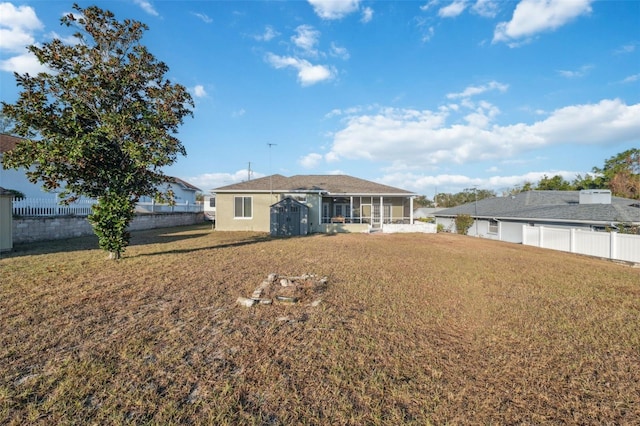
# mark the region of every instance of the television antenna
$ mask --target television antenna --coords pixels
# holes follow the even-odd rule
[[[272,174],[271,157],[271,150],[272,146],[276,146],[278,144],[274,143],[267,143],[267,144],[269,148],[269,166],[270,180],[269,178],[270,186],[270,195],[272,198],[272,178],[273,172]]]

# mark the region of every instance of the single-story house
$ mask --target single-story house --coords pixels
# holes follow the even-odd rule
[[[6,134],[0,134],[0,185],[6,189],[10,189],[19,191],[25,195],[25,199],[49,199],[52,201],[57,200],[57,193],[44,190],[41,183],[31,183],[26,176],[26,170],[22,168],[18,169],[5,169],[1,166],[4,153],[14,149],[16,145],[24,139],[18,137]],[[174,191],[176,205],[194,206],[196,203],[196,193],[202,190],[189,183],[181,179],[174,177],[168,177],[167,182],[159,186],[160,191],[165,192],[170,188]],[[152,203],[151,197],[141,197],[139,210],[146,210],[145,205]]]
[[[455,219],[457,215],[466,214],[474,218],[474,223],[468,231],[469,235],[517,243],[523,243],[523,225],[593,230],[615,229],[622,224],[640,226],[640,200],[630,199],[612,196],[610,190],[583,190],[581,191],[528,191],[509,196],[484,199],[435,212],[436,223],[443,226],[445,230],[455,232]]]
[[[385,224],[400,223],[413,223],[413,199],[417,194],[401,189],[346,175],[297,175],[289,177],[277,174],[226,186],[212,190],[216,195],[216,229],[227,231],[247,231],[270,232],[276,235],[299,235],[308,233],[345,232],[368,232]]]
[[[420,208],[416,208],[414,211],[414,218],[417,219],[428,219],[435,220],[435,218],[434,214],[439,211],[443,209],[444,208],[434,207],[422,207]]]

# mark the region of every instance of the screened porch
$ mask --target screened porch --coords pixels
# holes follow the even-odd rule
[[[334,223],[355,224],[368,224],[374,227],[379,227],[383,224],[407,224],[412,223],[413,218],[412,214],[413,208],[412,197],[378,196],[351,196],[347,197],[322,197],[322,206],[321,223],[326,224]]]

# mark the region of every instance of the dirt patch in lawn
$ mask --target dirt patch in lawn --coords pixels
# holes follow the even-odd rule
[[[633,424],[640,415],[640,269],[588,257],[449,234],[342,235],[273,239],[263,234],[212,232],[209,225],[134,233],[132,244],[119,262],[107,261],[94,239],[78,239],[21,247],[0,259],[0,423],[7,424],[345,424]],[[288,278],[311,274],[318,280],[327,277],[324,286],[307,285],[290,290],[299,303],[239,306],[238,296],[250,298],[271,272]],[[273,298],[277,292],[265,289],[259,298]]]

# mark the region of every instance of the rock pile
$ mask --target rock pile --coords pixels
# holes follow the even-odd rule
[[[282,303],[292,303],[307,302],[312,306],[316,306],[322,301],[316,296],[325,289],[328,281],[327,277],[318,278],[315,274],[305,274],[296,277],[284,276],[280,276],[274,273],[270,273],[253,292],[251,297],[238,297],[237,302],[240,306],[251,307],[257,304],[264,305],[270,305],[275,302]]]

